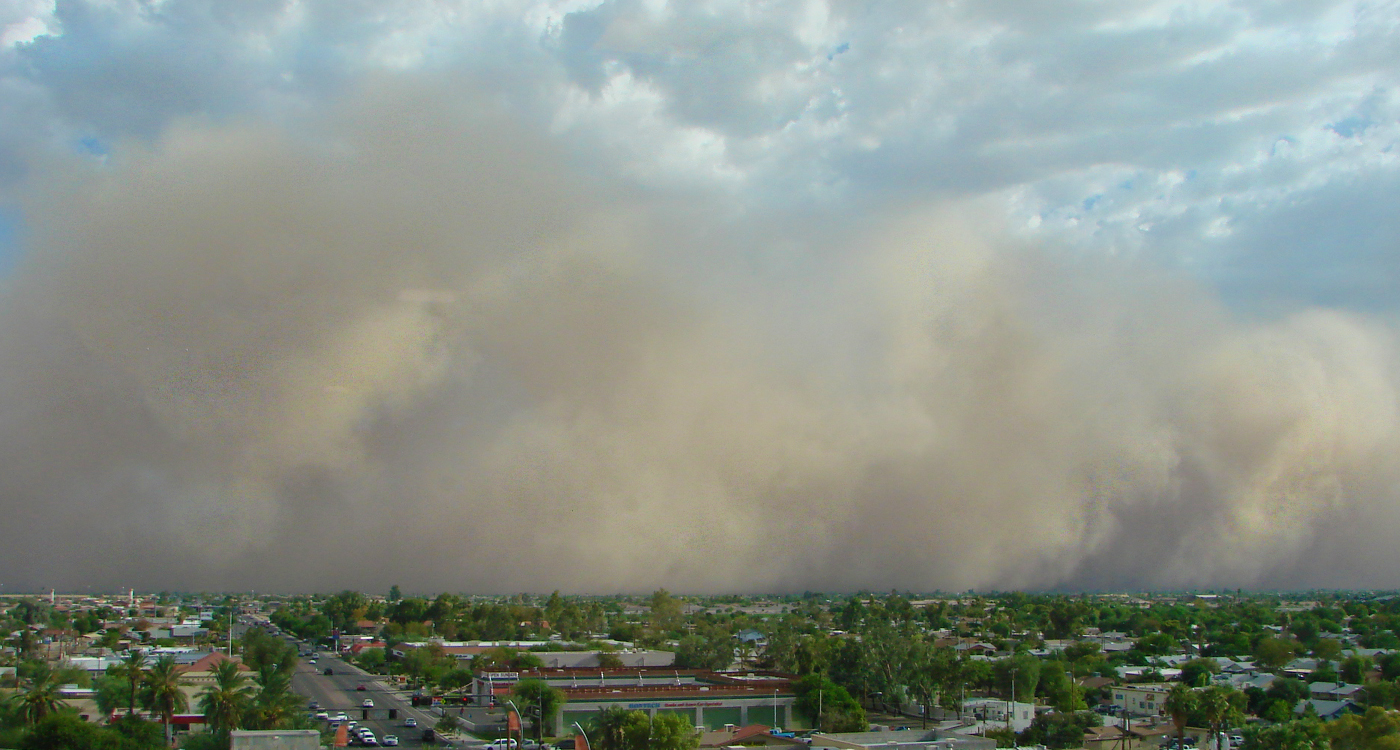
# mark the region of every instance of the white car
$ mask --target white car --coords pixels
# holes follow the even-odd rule
[[[382,741],[382,746],[398,746],[399,742],[396,735],[385,735]]]
[[[497,750],[516,750],[518,742],[513,738],[502,738],[496,740],[485,746]]]
[[[343,722],[349,722],[350,718],[348,714],[342,711],[333,716],[332,719],[336,721]]]
[[[372,699],[367,698],[362,701],[361,708],[373,708],[375,704]]]
[[[415,728],[419,725],[416,719],[417,718],[409,717],[404,720],[403,727]]]

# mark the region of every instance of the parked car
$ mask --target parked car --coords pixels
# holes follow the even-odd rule
[[[517,741],[513,738],[501,738],[493,741],[485,746],[494,750],[515,750],[518,745]]]

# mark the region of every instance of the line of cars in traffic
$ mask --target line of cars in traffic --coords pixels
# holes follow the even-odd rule
[[[346,726],[348,744],[359,746],[399,746],[399,740],[396,735],[387,734],[382,738],[377,737],[369,727],[365,727],[352,720],[346,712],[319,710],[319,706],[314,703],[309,708],[314,711],[313,718],[327,723],[327,728],[333,731],[337,730],[342,724]],[[402,726],[412,729],[419,727],[416,718],[409,717],[403,720]],[[367,699],[362,705],[372,708],[373,702]]]
[[[374,734],[373,730],[354,721],[343,711],[339,712],[317,711],[313,718],[327,722],[327,728],[335,732],[342,724],[346,727],[348,744],[358,746],[399,746],[399,740],[397,736],[392,734],[387,734],[381,739]],[[408,727],[417,727],[417,721],[410,718],[405,720],[404,725]]]

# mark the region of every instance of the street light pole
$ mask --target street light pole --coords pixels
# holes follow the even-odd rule
[[[523,722],[523,718],[517,706],[508,698],[505,703],[514,711],[517,718],[517,722]],[[519,729],[520,739],[520,744],[522,747],[524,743],[523,726]],[[507,718],[507,739],[510,740],[510,720],[508,713]],[[509,746],[509,741],[506,745]]]

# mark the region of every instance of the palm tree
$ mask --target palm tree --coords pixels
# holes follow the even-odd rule
[[[258,691],[250,706],[248,723],[251,728],[266,730],[280,728],[300,713],[301,698],[291,691],[291,676],[274,665],[265,665],[255,679],[258,684]]]
[[[33,681],[29,689],[16,695],[13,699],[17,713],[27,725],[33,725],[45,717],[56,712],[66,705],[58,693],[58,683],[53,679],[51,674],[44,674]]]
[[[128,716],[135,714],[139,686],[144,682],[147,664],[145,654],[137,650],[130,650],[121,663],[110,669],[114,675],[127,681],[129,689],[127,708]]]
[[[221,735],[237,728],[245,709],[253,698],[254,690],[240,670],[237,662],[230,660],[223,660],[213,670],[215,683],[202,690],[199,704],[211,732]]]
[[[1225,685],[1214,685],[1205,689],[1200,696],[1201,707],[1210,726],[1211,736],[1219,749],[1219,739],[1227,726],[1240,720],[1242,716],[1239,704],[1243,702],[1244,694]]]
[[[167,743],[172,741],[172,722],[174,713],[188,709],[188,699],[180,687],[180,674],[173,656],[167,655],[158,659],[145,674],[145,681],[147,689],[145,697],[147,708],[161,715]]]
[[[1177,732],[1177,747],[1184,747],[1184,733],[1190,713],[1195,709],[1197,702],[1197,694],[1190,687],[1183,683],[1177,683],[1172,686],[1166,697],[1164,704],[1164,710],[1171,718]]]

